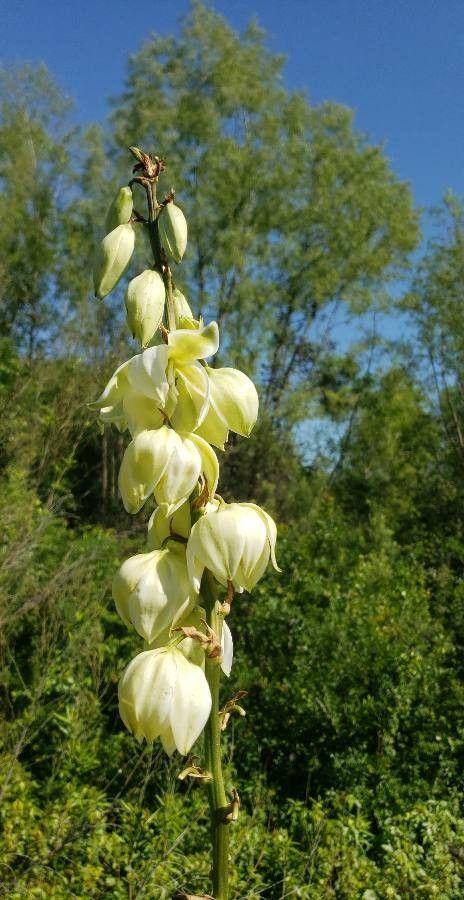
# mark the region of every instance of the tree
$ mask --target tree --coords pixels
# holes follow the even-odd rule
[[[1,69],[0,74],[0,238],[2,249],[2,261],[0,269],[0,332],[13,337],[22,351],[32,358],[49,335],[53,309],[53,272],[59,253],[59,212],[69,171],[69,152],[71,136],[66,124],[70,103],[63,95],[44,66],[34,67],[27,65],[19,68]]]
[[[218,14],[196,2],[176,38],[151,37],[131,59],[125,92],[116,100],[112,120],[114,140],[123,154],[128,138],[149,144],[158,152],[170,146],[170,172],[190,221],[190,247],[185,284],[196,308],[228,329],[227,357],[259,379],[264,407],[271,412],[274,421],[298,422],[308,416],[308,399],[331,357],[331,323],[340,305],[358,313],[376,302],[388,282],[402,271],[418,237],[417,217],[412,208],[409,188],[394,176],[380,148],[371,146],[354,128],[351,111],[332,102],[313,108],[303,94],[286,91],[282,78],[283,58],[272,54],[266,47],[263,33],[254,22],[238,36]]]
[[[438,237],[430,241],[425,254],[419,265],[412,291],[407,295],[402,304],[410,313],[417,338],[415,351],[422,361],[421,374],[441,413],[442,423],[450,445],[460,459],[461,471],[464,458],[464,330],[462,311],[464,284],[464,209],[461,202],[450,192],[445,198],[444,207],[441,211],[442,228]]]

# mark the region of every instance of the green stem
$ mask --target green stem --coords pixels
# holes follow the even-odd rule
[[[169,330],[175,330],[177,325],[173,298],[172,277],[171,271],[168,265],[165,265],[163,272],[163,278],[166,294],[166,302],[168,326]]]
[[[148,209],[148,231],[150,243],[154,258],[155,266],[162,270],[162,250],[157,223],[157,210],[158,206],[156,196],[156,183],[145,182],[145,188],[147,197]]]
[[[224,785],[221,752],[221,734],[219,712],[220,667],[217,659],[206,659],[205,671],[211,693],[212,701],[211,713],[205,729],[205,752],[207,769],[213,776],[208,785],[211,820],[213,863],[212,869],[213,897],[217,900],[228,900],[229,842],[229,830],[230,824],[226,817],[229,811],[229,807]],[[201,596],[206,609],[206,620],[220,640],[222,628],[222,616],[218,611],[215,584],[211,575],[207,572],[202,580]]]

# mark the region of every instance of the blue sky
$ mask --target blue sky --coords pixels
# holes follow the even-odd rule
[[[239,31],[254,14],[268,33],[270,48],[287,56],[285,75],[288,87],[305,89],[314,103],[333,98],[355,109],[357,126],[377,142],[382,142],[398,176],[411,182],[416,202],[424,207],[438,203],[446,188],[463,193],[464,163],[464,0],[308,0],[217,0],[213,5]],[[67,0],[0,0],[0,57],[3,63],[26,61],[44,61],[67,92],[75,98],[79,121],[103,120],[107,110],[107,98],[121,91],[127,58],[153,30],[170,34],[177,28],[178,18],[188,10],[188,0],[123,2],[119,0],[80,0],[72,3]]]

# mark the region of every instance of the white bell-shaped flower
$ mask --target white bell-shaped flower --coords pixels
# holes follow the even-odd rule
[[[232,368],[215,368],[206,367],[210,386],[210,400],[207,413],[197,432],[208,441],[219,448],[224,450],[224,445],[228,439],[229,430],[248,438],[257,420],[259,403],[257,391],[252,381],[242,371]]]
[[[186,501],[201,476],[207,483],[209,496],[213,496],[217,486],[219,471],[217,457],[209,445],[199,436],[192,434],[181,435],[165,425],[160,428],[139,432],[126,449],[122,462],[119,475],[119,486],[124,505],[127,512],[134,514],[140,510],[150,495],[154,495],[156,503],[166,505],[166,514],[170,515]]]
[[[188,577],[186,565],[185,547],[170,540],[165,548],[135,555],[124,562],[113,580],[113,595],[118,613],[127,625],[132,624],[138,633],[150,645],[167,629],[175,626],[196,602],[196,596]]]
[[[176,748],[183,755],[187,754],[205,727],[211,708],[211,696],[208,684],[202,668],[189,661],[176,646],[142,652],[129,663],[120,680],[119,687],[119,708],[121,717],[128,730],[132,732],[138,741],[145,739],[150,743],[159,737],[166,752],[171,755]]]
[[[219,343],[217,323],[213,322],[206,326],[193,329],[178,329],[169,333],[167,344],[152,347],[133,357],[116,370],[99,398],[89,406],[99,411],[103,422],[114,422],[121,430],[128,427],[134,437],[141,430],[160,427],[167,418],[177,431],[191,432],[197,429],[206,415],[209,404],[210,381],[205,368],[199,361],[216,353]]]
[[[245,589],[250,591],[261,577],[271,559],[274,568],[279,571],[275,557],[276,529],[274,521],[264,510],[252,503],[235,503],[227,504],[222,501],[216,510],[201,517],[193,526],[187,545],[187,563],[189,575],[196,590],[199,591],[204,568],[209,569],[220,583],[226,587],[229,581],[239,593]]]
[[[172,427],[179,431],[196,431],[208,412],[210,384],[204,365],[199,362],[215,354],[219,346],[219,336],[217,324],[213,322],[197,329],[177,329],[169,333],[168,340],[169,365],[168,370],[171,386],[167,411]]]

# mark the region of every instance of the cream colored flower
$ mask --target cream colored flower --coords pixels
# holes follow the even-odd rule
[[[169,333],[168,344],[151,347],[127,361],[116,370],[99,398],[91,404],[92,408],[99,410],[102,422],[113,422],[122,430],[128,427],[133,436],[147,428],[157,428],[168,419],[175,430],[188,432],[195,431],[203,420],[208,410],[210,382],[205,367],[198,361],[217,352],[219,342],[217,326],[214,322],[198,329],[179,329]]]
[[[218,461],[214,452],[206,441],[194,434],[181,435],[166,425],[154,430],[147,430],[139,432],[126,449],[122,462],[119,475],[119,488],[126,511],[133,514],[137,513],[152,493],[158,505],[165,505],[165,515],[172,515],[188,498],[200,478],[206,480],[209,497],[213,496],[216,489],[219,473]]]
[[[210,400],[207,413],[203,421],[198,428],[198,433],[210,443],[224,450],[224,445],[228,439],[229,430],[248,438],[257,419],[259,403],[257,391],[252,381],[242,372],[233,368],[215,368],[206,367],[210,386]]]
[[[138,741],[145,739],[150,743],[159,737],[166,752],[171,755],[176,748],[183,755],[187,754],[205,727],[211,708],[211,694],[202,668],[190,662],[178,648],[173,646],[142,652],[129,663],[120,680],[119,687],[119,708],[121,717],[128,730],[134,734]]]
[[[274,568],[279,571],[275,558],[276,526],[271,517],[257,505],[250,503],[236,503],[228,504],[221,502],[216,511],[203,515],[193,526],[187,545],[187,563],[189,575],[196,590],[199,591],[204,568],[209,569],[220,583],[226,587],[230,580],[238,593],[246,589],[250,591],[261,577],[271,559]]]
[[[150,645],[167,629],[174,627],[196,602],[196,596],[188,577],[186,565],[185,547],[170,540],[165,548],[135,555],[124,562],[118,571],[113,581],[113,595],[118,613],[127,625],[132,624],[138,633]]]

